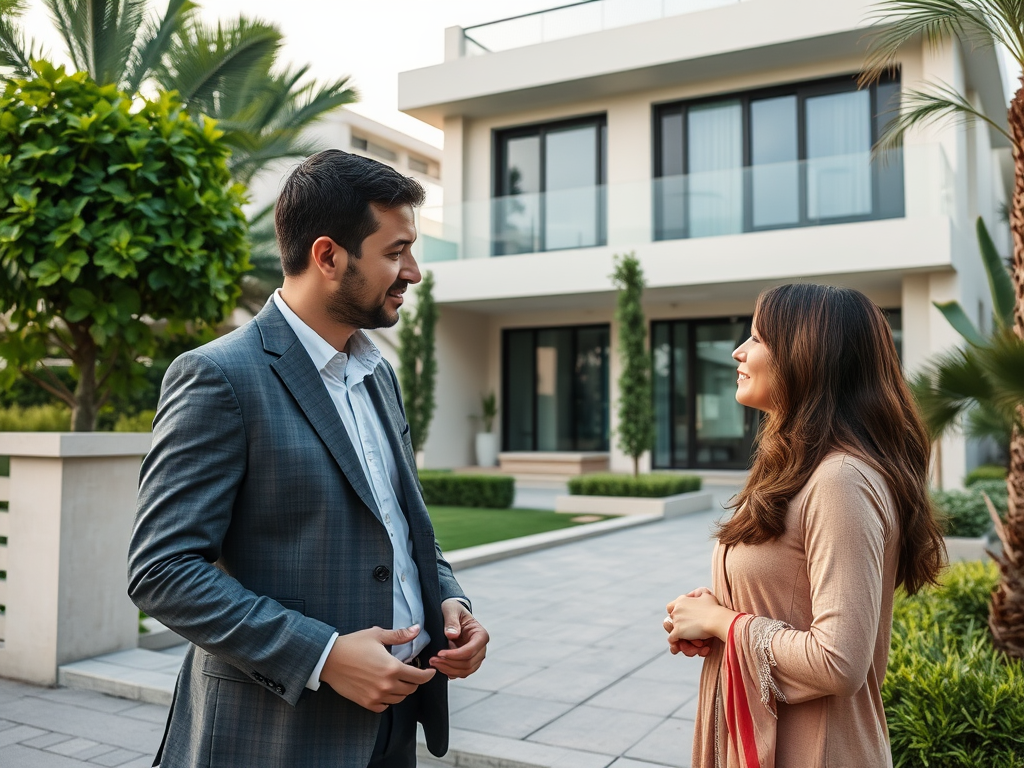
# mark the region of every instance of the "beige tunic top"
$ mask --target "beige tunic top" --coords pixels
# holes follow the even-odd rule
[[[775,703],[778,713],[775,764],[778,768],[870,768],[892,766],[887,729],[880,691],[889,655],[893,596],[899,547],[899,533],[894,502],[884,479],[863,460],[836,452],[825,459],[790,503],[784,533],[779,539],[760,545],[715,546],[712,591],[733,610],[783,621],[793,628],[776,631],[769,644],[777,665],[769,670],[784,699]],[[715,767],[716,694],[725,644],[717,642],[703,666],[693,754],[693,768]],[[721,746],[728,737],[724,717],[719,713],[721,739],[718,759],[725,768],[732,768],[730,749]],[[749,695],[750,707],[764,707],[756,690]]]

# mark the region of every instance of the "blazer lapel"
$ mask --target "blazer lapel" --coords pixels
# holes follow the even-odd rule
[[[357,495],[378,519],[382,518],[350,438],[320,376],[312,361],[271,298],[256,318],[262,334],[266,351],[278,356],[270,365],[295,400],[334,458]]]
[[[412,504],[412,499],[418,498],[420,491],[415,469],[414,456],[412,465],[402,435],[406,421],[402,418],[397,401],[397,393],[394,393],[387,373],[383,365],[377,365],[372,376],[365,377],[364,383],[376,407],[397,463],[407,503],[407,516],[416,508],[418,512],[419,504]]]

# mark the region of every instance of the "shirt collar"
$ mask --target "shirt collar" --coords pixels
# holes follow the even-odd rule
[[[350,339],[348,345],[348,353],[338,351],[303,321],[287,304],[281,295],[280,288],[273,293],[273,300],[311,359],[318,371],[322,372],[338,356],[357,365],[345,366],[349,377],[356,374],[359,380],[373,371],[382,358],[379,350],[362,330],[357,330]]]

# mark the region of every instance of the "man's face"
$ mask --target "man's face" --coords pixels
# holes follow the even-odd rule
[[[394,326],[398,321],[400,308],[404,302],[403,295],[408,285],[418,283],[421,277],[418,266],[411,253],[411,246],[416,238],[413,209],[409,205],[388,209],[370,204],[379,225],[378,229],[361,243],[361,257],[348,256],[347,265],[337,289],[328,299],[327,312],[337,322],[360,329],[371,329]]]

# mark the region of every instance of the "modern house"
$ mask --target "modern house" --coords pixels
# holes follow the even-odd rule
[[[1013,181],[1009,147],[995,130],[948,124],[915,131],[900,150],[874,157],[871,152],[903,90],[939,80],[964,92],[990,115],[1006,120],[1005,77],[993,48],[966,49],[955,43],[907,48],[896,69],[871,87],[857,88],[867,48],[869,3],[852,0],[591,0],[535,14],[447,32],[445,62],[399,76],[399,109],[444,130],[443,208],[422,211],[421,265],[434,271],[440,319],[438,405],[424,457],[428,466],[470,465],[480,397],[490,391],[498,393],[500,441],[508,461],[576,467],[608,461],[614,470],[632,467],[615,442],[618,364],[611,276],[615,254],[636,253],[647,277],[645,300],[653,354],[656,439],[645,465],[655,469],[739,469],[747,467],[757,416],[736,403],[734,348],[747,336],[755,297],[767,285],[810,280],[858,288],[887,310],[907,372],[960,339],[931,303],[957,298],[985,327],[991,322],[988,290],[972,230],[975,217],[983,215],[1003,253],[1009,250],[1009,229],[1000,215]],[[952,436],[941,443],[938,482],[955,487],[983,449]]]

